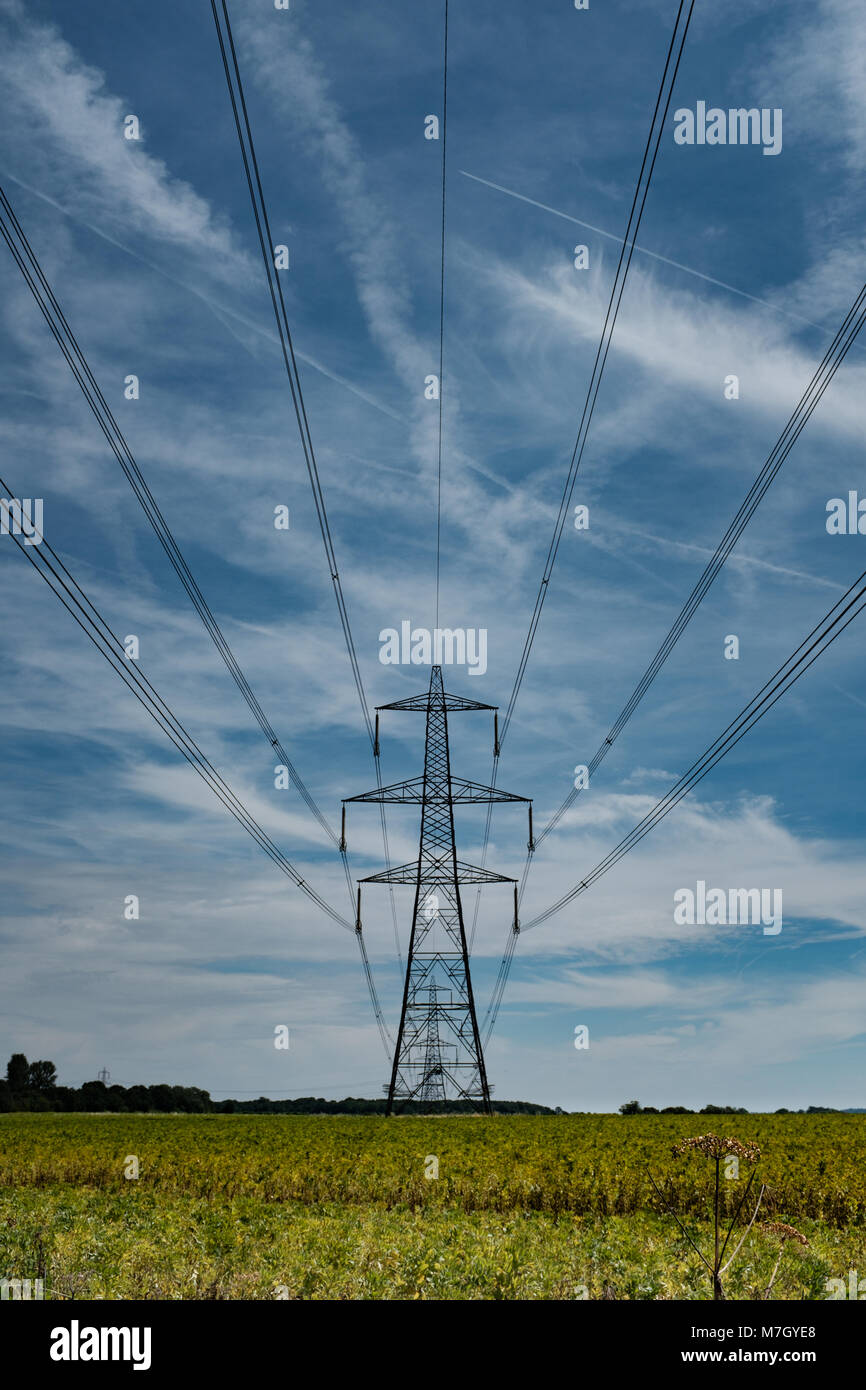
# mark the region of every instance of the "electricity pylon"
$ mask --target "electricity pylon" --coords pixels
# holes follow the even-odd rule
[[[343,806],[343,835],[345,841],[345,807],[348,802],[419,804],[422,809],[418,860],[358,881],[358,923],[360,927],[362,883],[415,884],[415,897],[401,1014],[388,1093],[387,1114],[391,1115],[396,1104],[410,1100],[443,1101],[451,1094],[471,1101],[486,1114],[491,1112],[490,1096],[472,988],[460,889],[460,884],[514,883],[515,924],[517,911],[517,881],[458,860],[454,824],[454,805],[496,802],[526,802],[530,799],[451,775],[447,714],[460,711],[491,710],[495,719],[495,748],[498,753],[498,718],[495,707],[445,692],[440,665],[432,668],[429,691],[376,709],[376,750],[380,710],[412,710],[426,713],[424,775],[345,799]]]

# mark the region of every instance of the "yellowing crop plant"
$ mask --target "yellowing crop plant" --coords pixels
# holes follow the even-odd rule
[[[704,1284],[672,1230],[646,1172],[675,1184],[678,1207],[699,1231],[709,1216],[710,1182],[705,1166],[676,1163],[672,1146],[696,1131],[696,1116],[597,1115],[406,1118],[224,1115],[18,1114],[0,1116],[0,1269],[22,1278],[44,1278],[46,1297],[225,1298],[705,1298]],[[866,1115],[725,1115],[724,1133],[760,1144],[765,1219],[794,1223],[808,1235],[810,1247],[790,1263],[774,1298],[827,1298],[827,1281],[866,1267]],[[772,1270],[777,1250],[758,1228],[751,1233],[729,1297],[754,1298]],[[746,1177],[725,1177],[722,1206],[733,1213]]]

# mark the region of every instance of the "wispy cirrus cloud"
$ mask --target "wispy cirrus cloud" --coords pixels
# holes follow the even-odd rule
[[[739,407],[785,421],[815,371],[819,358],[796,344],[779,324],[749,308],[741,309],[707,300],[687,290],[662,286],[652,274],[632,265],[626,298],[617,323],[612,351],[618,359],[626,358],[654,379],[654,397],[691,390],[708,402],[722,399],[727,376],[733,372],[740,380]],[[532,277],[516,266],[479,258],[476,272],[498,299],[508,301],[513,334],[531,342],[540,323],[566,347],[596,342],[609,295],[607,264],[604,257],[596,257],[595,268],[579,279],[560,262],[550,263]],[[818,407],[810,427],[856,437],[862,428],[862,401],[866,384],[866,369],[852,353],[832,387],[832,409]],[[854,299],[860,285],[851,285],[850,301]]]
[[[20,0],[4,0],[0,8],[5,40],[0,46],[0,75],[7,93],[7,141],[10,147],[27,148],[32,154],[19,173],[44,170],[50,157],[54,189],[83,215],[115,230],[129,228],[163,244],[197,247],[220,274],[236,276],[245,263],[229,225],[187,182],[172,175],[163,159],[147,153],[145,137],[140,141],[124,139],[124,119],[129,113],[122,99],[109,91],[103,73],[83,61],[54,24],[35,22]]]
[[[768,62],[762,64],[758,79],[766,91],[783,89],[788,100],[785,118],[791,131],[827,150],[833,150],[851,171],[863,170],[866,141],[866,93],[862,78],[862,55],[866,41],[866,14],[858,0],[818,0],[815,4],[799,7],[797,24],[786,26],[773,42]]]

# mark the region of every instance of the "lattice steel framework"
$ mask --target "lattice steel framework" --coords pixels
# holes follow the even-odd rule
[[[445,692],[440,666],[433,666],[428,692],[378,708],[376,730],[380,710],[412,710],[426,713],[424,774],[344,800],[343,821],[345,835],[345,806],[353,801],[421,805],[419,860],[360,880],[358,888],[358,927],[361,913],[361,883],[415,884],[415,897],[401,1015],[388,1094],[387,1114],[407,1100],[444,1101],[452,1096],[467,1099],[489,1114],[490,1094],[475,1008],[460,891],[461,883],[514,883],[516,921],[517,881],[457,859],[453,806],[493,802],[522,802],[530,804],[530,842],[532,837],[530,799],[451,775],[447,714],[497,708]]]

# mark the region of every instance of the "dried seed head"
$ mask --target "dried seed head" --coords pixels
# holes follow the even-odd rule
[[[685,1139],[673,1147],[672,1152],[674,1156],[680,1156],[696,1150],[708,1158],[720,1160],[729,1155],[734,1155],[753,1165],[758,1159],[761,1152],[757,1145],[744,1143],[732,1137],[721,1138],[711,1133]]]
[[[805,1236],[790,1225],[780,1222],[759,1223],[760,1229],[769,1234],[778,1237],[782,1242],[794,1240],[804,1246],[808,1246],[809,1242]]]

